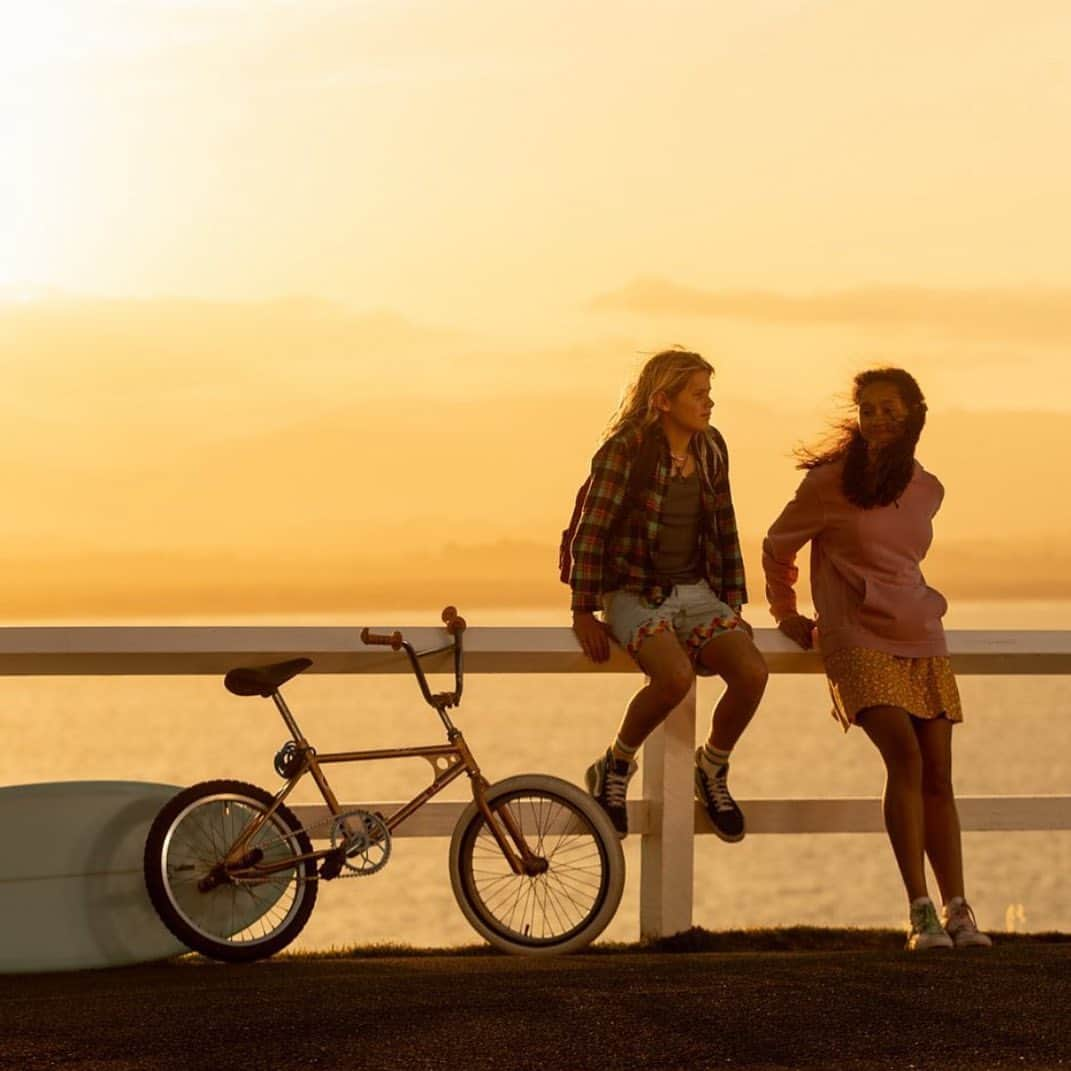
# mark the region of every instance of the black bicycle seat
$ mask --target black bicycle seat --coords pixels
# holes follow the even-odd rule
[[[236,668],[229,671],[224,678],[225,687],[233,694],[241,696],[255,696],[270,697],[278,688],[311,666],[313,661],[304,657],[257,668]]]

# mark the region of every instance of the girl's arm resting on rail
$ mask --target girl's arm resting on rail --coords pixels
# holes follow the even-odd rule
[[[609,635],[606,626],[589,611],[574,611],[572,628],[584,654],[595,663],[605,662],[609,657],[610,651]]]
[[[796,558],[799,549],[821,532],[824,525],[823,508],[812,478],[813,469],[801,483],[794,496],[771,527],[763,544],[762,560],[766,583],[766,593],[772,616],[779,624],[786,619],[798,617],[795,587],[798,577]]]

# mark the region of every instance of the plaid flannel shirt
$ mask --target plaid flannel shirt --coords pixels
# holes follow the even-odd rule
[[[632,509],[626,504],[629,472],[642,441],[642,428],[624,428],[604,443],[592,460],[591,481],[573,543],[572,608],[576,612],[601,610],[603,594],[617,589],[639,593],[655,607],[665,601],[671,591],[654,575],[653,550],[657,546],[661,511],[671,471],[668,443],[664,442],[643,511]],[[720,433],[712,427],[698,441],[697,457],[701,492],[700,560],[705,578],[716,595],[738,613],[747,600],[743,562],[729,484],[727,447]],[[622,518],[624,509],[631,515]]]

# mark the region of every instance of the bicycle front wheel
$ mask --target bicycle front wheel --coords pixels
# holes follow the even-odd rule
[[[226,862],[228,852],[251,823],[269,811],[275,799],[262,788],[236,781],[214,781],[193,785],[166,803],[149,830],[145,852],[145,879],[151,901],[168,929],[190,948],[214,958],[232,962],[246,962],[270,956],[290,943],[306,924],[315,903],[317,890],[315,862],[295,858],[312,851],[310,840],[291,810],[280,804],[244,847],[250,861],[231,867]]]
[[[544,872],[533,875],[515,874],[475,802],[466,809],[454,831],[450,851],[450,870],[453,892],[464,915],[477,931],[494,946],[511,953],[538,955],[567,953],[585,947],[603,931],[617,911],[624,885],[625,864],[621,845],[605,812],[587,793],[567,782],[550,776],[532,774],[513,777],[491,786],[485,797],[495,816],[519,830],[532,853],[546,862]]]

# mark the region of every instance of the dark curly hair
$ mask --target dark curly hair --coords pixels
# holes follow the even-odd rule
[[[875,464],[868,465],[867,445],[860,432],[856,421],[847,419],[836,424],[827,439],[815,448],[801,447],[794,452],[800,469],[811,469],[844,459],[842,486],[847,500],[864,509],[890,505],[902,496],[913,475],[915,449],[926,420],[927,405],[918,383],[907,371],[897,368],[880,368],[861,372],[854,378],[852,402],[857,407],[863,390],[876,382],[889,383],[896,388],[907,410],[903,435],[879,452]]]

